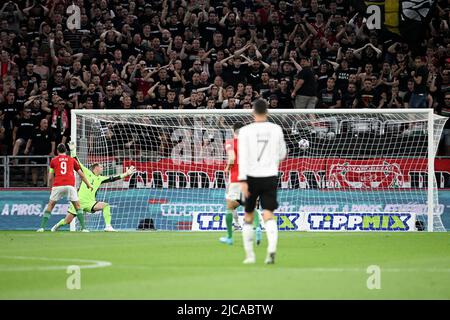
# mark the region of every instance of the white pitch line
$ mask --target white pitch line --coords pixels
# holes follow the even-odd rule
[[[298,267],[280,267],[279,269],[275,267],[275,270],[289,271],[310,272],[357,272],[366,273],[368,269],[360,268],[335,268],[313,267],[304,267],[306,268]],[[386,268],[380,267],[380,272],[390,272],[394,273],[405,272],[416,272],[439,273],[450,273],[450,268]],[[172,266],[153,266],[131,265],[115,265],[116,268],[129,269],[139,269],[143,270],[150,269],[180,269],[180,267]],[[249,266],[249,270],[254,271],[262,271],[269,270],[269,268],[260,266]],[[212,267],[194,266],[183,266],[182,269],[209,269]],[[224,267],[224,269],[230,269],[242,271],[247,267],[245,266],[234,266],[232,267]]]
[[[38,257],[16,256],[0,256],[0,258],[18,260],[38,260],[42,261],[63,262],[71,262],[71,265],[81,263],[90,263],[86,265],[79,265],[80,269],[92,269],[99,268],[108,267],[112,265],[112,263],[107,261],[90,260],[82,259],[74,259],[56,258]],[[62,266],[47,266],[13,267],[0,267],[0,272],[5,272],[26,271],[43,271],[62,270],[66,270],[68,265],[64,265]]]

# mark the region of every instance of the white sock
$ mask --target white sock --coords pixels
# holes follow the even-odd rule
[[[270,219],[265,222],[265,227],[267,236],[268,244],[268,253],[274,253],[276,252],[278,236],[278,230],[276,221],[274,219]]]
[[[261,228],[265,228],[265,224],[262,213],[258,210],[255,210],[255,214],[258,214],[259,216],[259,220],[260,226]]]
[[[246,255],[246,257],[254,257],[255,255],[253,247],[254,235],[253,224],[249,224],[244,222],[242,229],[243,242]]]
[[[233,210],[233,216],[234,222],[236,225],[240,225],[239,224],[238,214],[236,209]]]

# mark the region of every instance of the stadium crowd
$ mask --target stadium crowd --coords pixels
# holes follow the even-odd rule
[[[415,51],[405,42],[383,39],[379,30],[369,30],[363,17],[352,5],[356,1],[336,0],[301,0],[287,1],[253,0],[21,0],[1,2],[0,9],[1,86],[0,91],[0,155],[54,155],[56,144],[70,140],[70,110],[74,108],[99,109],[136,109],[140,108],[169,109],[223,109],[251,108],[251,102],[260,97],[268,100],[271,108],[432,108],[439,114],[450,116],[450,65],[449,8],[447,0],[437,1],[430,21],[425,27],[427,36]],[[67,8],[75,4],[81,9],[80,29],[69,29]],[[450,126],[447,122],[441,150],[441,154],[450,155]]]

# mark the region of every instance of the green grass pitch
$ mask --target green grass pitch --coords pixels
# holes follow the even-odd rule
[[[218,238],[224,233],[172,232],[74,233],[66,232],[38,234],[34,232],[4,232],[0,233],[0,299],[450,299],[450,233],[330,233],[280,232],[276,265],[263,265],[267,241],[264,234],[262,246],[256,248],[257,260],[256,265],[242,265],[243,253],[241,234],[235,233],[235,244],[231,246],[220,244]],[[81,265],[81,290],[68,290],[66,284],[69,275],[66,269],[67,265]],[[367,280],[371,275],[366,272],[370,265],[379,265],[381,273],[380,289],[367,289]]]

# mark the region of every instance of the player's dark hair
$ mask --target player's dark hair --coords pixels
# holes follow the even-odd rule
[[[67,150],[64,144],[63,143],[59,143],[61,144],[58,144],[57,149],[58,153],[66,153]]]
[[[267,102],[263,99],[259,99],[255,100],[253,108],[255,114],[259,115],[263,115],[267,114],[268,107]]]
[[[237,122],[233,124],[233,131],[235,132],[244,126],[244,123],[243,123],[239,121],[237,121]]]

